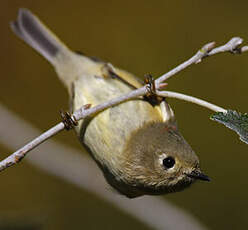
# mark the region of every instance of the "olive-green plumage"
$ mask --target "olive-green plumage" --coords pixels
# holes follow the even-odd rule
[[[105,110],[92,117],[80,121],[79,125],[75,128],[80,140],[101,168],[108,183],[121,193],[131,198],[147,194],[162,194],[181,190],[189,185],[197,178],[208,180],[206,176],[200,172],[198,158],[178,131],[173,113],[168,104],[164,101],[159,105],[155,106],[142,98],[137,98]],[[86,104],[96,105],[129,92],[134,89],[142,86],[135,76],[110,64],[72,52],[35,16],[30,11],[20,8],[18,18],[11,26],[16,35],[30,45],[46,58],[54,67],[59,77],[69,92],[71,103],[71,110],[74,111]]]

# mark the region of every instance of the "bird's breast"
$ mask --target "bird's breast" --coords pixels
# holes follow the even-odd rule
[[[154,107],[149,103],[141,99],[135,99],[124,102],[118,105],[107,109],[99,113],[93,117],[84,119],[79,122],[79,125],[76,130],[82,143],[86,145],[97,162],[109,168],[114,171],[119,169],[119,166],[124,159],[123,150],[132,132],[138,129],[148,122],[157,121],[162,121],[161,113],[159,107]],[[73,82],[73,112],[86,104],[91,104],[92,107],[122,95],[134,89],[118,79],[105,78],[97,74],[82,74]]]

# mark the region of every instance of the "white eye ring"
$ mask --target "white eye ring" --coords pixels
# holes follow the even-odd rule
[[[159,162],[161,166],[163,166],[164,169],[168,170],[172,170],[176,164],[176,162],[173,156],[172,158],[171,156],[164,153],[160,155],[159,158]]]
[[[164,153],[160,155],[159,156],[159,162],[162,166],[163,164],[163,160],[168,157],[168,155]]]

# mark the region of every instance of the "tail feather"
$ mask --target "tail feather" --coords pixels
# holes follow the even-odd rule
[[[11,22],[11,27],[14,33],[24,41],[31,46],[46,58],[51,64],[55,64],[56,59],[55,58],[58,53],[62,50],[67,48],[42,22],[41,21],[27,9],[20,9],[19,11],[17,20],[13,22]]]

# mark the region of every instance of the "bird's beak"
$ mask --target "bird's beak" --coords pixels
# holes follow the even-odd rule
[[[197,170],[193,170],[191,173],[187,173],[186,175],[191,178],[197,179],[205,181],[210,181],[210,178],[206,175],[201,172],[202,171]]]

